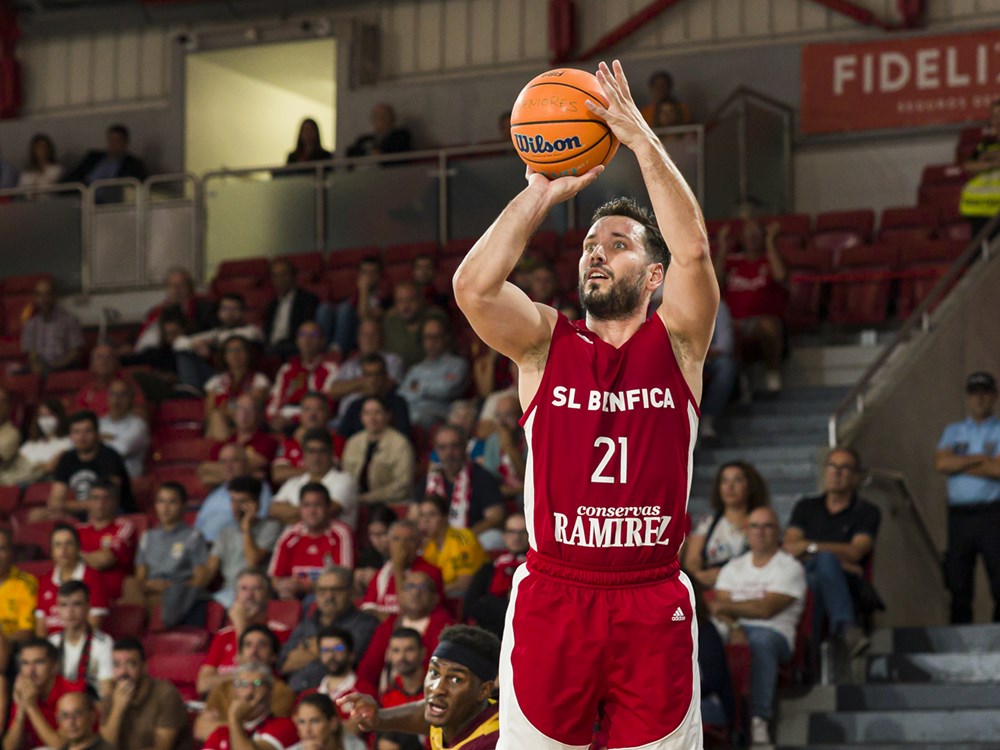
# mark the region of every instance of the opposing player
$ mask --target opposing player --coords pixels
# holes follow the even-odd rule
[[[337,704],[364,731],[395,731],[429,736],[431,750],[496,750],[499,727],[496,702],[490,699],[496,685],[500,645],[495,635],[477,627],[457,625],[443,629],[424,681],[424,699],[401,706],[380,710],[372,697],[362,693],[353,693],[338,699]]]
[[[719,297],[702,214],[692,192],[635,105],[620,63],[600,64],[597,74],[610,105],[588,104],[638,160],[656,219],[627,198],[613,201],[596,211],[579,261],[579,287],[586,320],[575,324],[548,306],[533,303],[507,279],[531,235],[551,209],[594,182],[603,168],[551,181],[536,173],[467,255],[454,278],[456,299],[478,335],[489,345],[517,363],[525,433],[529,447],[524,494],[530,545],[526,564],[517,571],[507,615],[500,667],[500,750],[568,750],[588,747],[599,711],[606,723],[610,748],[689,750],[702,747],[696,650],[697,633],[691,588],[677,561],[690,485],[704,359],[711,339]],[[652,293],[663,284],[663,301],[652,318],[645,315]]]

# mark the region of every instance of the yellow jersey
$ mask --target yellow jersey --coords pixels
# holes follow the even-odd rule
[[[16,566],[12,566],[6,579],[0,582],[0,630],[6,638],[19,631],[27,630],[32,631],[34,627],[34,614],[37,603],[38,581],[33,575],[19,570]]]
[[[467,575],[474,575],[488,559],[474,532],[467,529],[450,527],[446,530],[444,541],[440,549],[434,540],[427,542],[421,554],[425,560],[441,569],[445,587],[447,587],[459,577]]]
[[[499,735],[499,720],[498,707],[496,701],[490,701],[489,706],[471,721],[468,727],[455,738],[452,745],[445,747],[442,728],[432,726],[429,734],[431,750],[458,750],[462,748],[466,750],[495,750]]]

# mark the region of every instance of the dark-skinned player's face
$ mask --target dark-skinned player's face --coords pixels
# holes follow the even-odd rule
[[[463,726],[481,710],[483,702],[487,700],[493,687],[493,682],[484,682],[474,675],[468,668],[448,660],[432,657],[424,682],[425,710],[425,719],[431,726],[459,728]]]

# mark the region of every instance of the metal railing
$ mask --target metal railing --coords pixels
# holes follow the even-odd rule
[[[866,397],[873,383],[882,373],[887,364],[900,347],[915,335],[928,334],[931,330],[932,310],[944,297],[967,267],[978,260],[986,262],[991,259],[991,239],[1000,225],[1000,214],[992,218],[988,224],[981,229],[920,304],[914,310],[893,338],[865,371],[857,382],[845,396],[828,419],[828,443],[831,448],[838,446],[839,430],[842,420],[851,413],[860,414],[865,411]]]
[[[892,485],[895,489],[897,499],[901,500],[903,508],[912,518],[917,528],[917,536],[925,550],[937,563],[941,563],[943,559],[942,553],[934,539],[934,537],[904,473],[896,470],[878,467],[867,467],[866,472],[870,480]]]
[[[159,286],[168,267],[179,265],[189,268],[199,283],[220,260],[421,241],[445,242],[480,235],[524,184],[524,168],[510,143],[494,143],[364,157],[336,158],[328,161],[217,170],[199,176],[189,173],[155,175],[142,182],[129,178],[41,187],[0,190],[0,197],[14,200],[0,207],[0,252],[13,247],[22,262],[5,264],[4,275],[54,271],[62,291],[127,291]],[[618,157],[609,165],[600,181],[551,214],[542,228],[563,232],[574,227],[605,199],[624,193],[642,198],[646,193],[636,159]],[[705,195],[705,130],[700,124],[656,130],[701,202]],[[45,213],[59,214],[58,244]],[[79,198],[72,204],[42,197],[63,194]],[[30,222],[18,218],[30,214]]]

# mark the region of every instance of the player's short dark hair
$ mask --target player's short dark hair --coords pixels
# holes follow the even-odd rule
[[[175,493],[180,500],[182,505],[186,504],[188,497],[187,491],[185,487],[182,483],[174,481],[165,481],[160,484],[158,490],[166,489],[167,490]]]
[[[237,492],[249,494],[259,502],[262,490],[262,484],[260,480],[250,475],[242,475],[233,478],[229,483],[228,488],[230,492]]]
[[[301,441],[303,449],[308,442],[320,442],[331,451],[333,450],[333,442],[331,436],[325,429],[319,428],[314,428],[306,431]]]
[[[464,625],[454,625],[444,628],[439,637],[439,643],[450,642],[460,645],[474,652],[492,665],[499,665],[501,646],[499,639],[494,634],[479,627]]]
[[[60,657],[57,647],[47,639],[34,636],[22,643],[19,649],[20,655],[26,650],[32,648],[42,649],[45,653],[47,659],[51,662],[58,662]]]
[[[722,475],[727,468],[737,468],[742,472],[747,482],[747,513],[759,507],[769,507],[771,503],[770,492],[766,482],[760,473],[753,465],[743,461],[732,461],[724,464],[717,470],[709,500],[710,506],[714,512],[721,513],[724,509],[721,494]]]
[[[245,640],[248,635],[256,632],[261,633],[268,639],[272,650],[272,654],[276,659],[281,649],[281,645],[279,640],[274,631],[266,625],[262,624],[252,624],[247,627],[240,636],[239,641],[239,649],[242,650]]]
[[[333,702],[326,694],[320,693],[313,693],[304,697],[298,702],[298,706],[308,705],[319,711],[327,720],[331,720],[335,716],[336,710]]]
[[[91,410],[80,410],[70,415],[68,419],[69,426],[83,422],[90,422],[96,431],[99,429],[99,423],[97,415]]]
[[[390,640],[399,638],[412,640],[420,647],[424,647],[423,639],[420,633],[415,629],[407,627],[397,627],[391,634]]]
[[[639,205],[632,197],[618,197],[607,202],[597,208],[591,218],[591,226],[600,219],[609,216],[621,216],[631,219],[644,227],[645,231],[644,246],[648,256],[654,262],[663,264],[665,271],[670,262],[670,252],[656,222],[655,218],[649,210]]]
[[[328,626],[319,630],[317,634],[317,645],[323,638],[336,638],[342,641],[349,651],[353,652],[355,645],[354,637],[349,630],[335,626]]]
[[[73,538],[78,549],[80,548],[81,544],[80,537],[77,529],[73,526],[64,522],[54,524],[49,536],[50,544],[56,533],[61,532],[68,532]]]
[[[450,500],[442,495],[434,493],[428,493],[421,499],[421,503],[431,503],[441,515],[446,518],[449,516],[450,508]]]
[[[319,482],[309,482],[300,489],[299,495],[300,501],[307,493],[317,493],[321,495],[328,506],[332,501],[332,498],[328,489],[325,485]]]
[[[82,593],[89,604],[91,598],[89,586],[85,582],[76,580],[70,580],[61,583],[57,591],[57,597],[68,597],[78,593]]]
[[[145,650],[140,640],[133,637],[124,637],[115,640],[113,646],[113,651],[121,651],[137,653],[142,663],[146,660]]]

